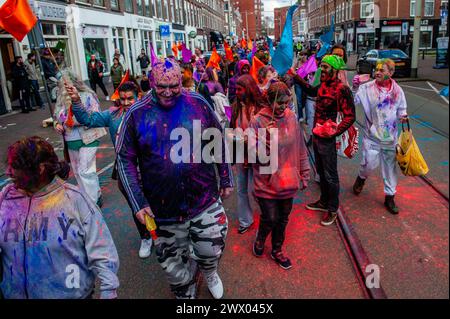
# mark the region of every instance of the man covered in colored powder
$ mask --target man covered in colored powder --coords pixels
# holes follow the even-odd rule
[[[358,176],[352,189],[357,196],[362,192],[366,180],[374,169],[381,163],[381,169],[384,183],[385,201],[384,205],[391,214],[398,214],[399,210],[395,203],[394,198],[398,182],[396,154],[396,147],[398,139],[398,121],[405,123],[408,121],[407,110],[407,104],[405,95],[402,89],[392,78],[395,71],[395,62],[389,59],[386,59],[378,61],[374,80],[360,86],[360,78],[356,77],[353,82],[354,88],[360,87],[355,95],[355,104],[361,104],[365,117],[364,136],[362,150],[362,160]]]
[[[223,297],[223,284],[217,272],[219,260],[223,252],[228,226],[227,217],[220,198],[229,198],[233,185],[231,169],[226,160],[227,151],[225,141],[221,137],[222,151],[220,164],[208,163],[200,156],[191,151],[191,145],[195,145],[194,139],[198,139],[207,128],[214,128],[221,131],[221,127],[211,107],[201,95],[182,90],[180,66],[173,60],[167,59],[153,66],[152,79],[152,93],[147,95],[130,109],[124,119],[117,143],[118,163],[119,176],[129,197],[136,217],[144,224],[146,215],[154,217],[157,225],[155,245],[158,261],[164,270],[172,290],[178,299],[196,298],[196,288],[198,276],[197,265],[205,277],[211,294],[217,299]],[[176,128],[188,131],[188,161],[177,162],[172,160],[175,145],[180,143],[178,134],[172,134]],[[201,140],[202,150],[208,141]],[[142,176],[142,185],[139,180],[138,169]]]
[[[318,173],[320,177],[320,181],[321,197],[317,202],[306,205],[306,209],[325,212],[321,224],[324,226],[332,225],[336,220],[339,208],[339,193],[340,189],[337,162],[336,137],[342,134],[351,127],[355,120],[355,109],[352,92],[349,87],[342,82],[338,76],[340,70],[344,70],[346,66],[342,58],[335,55],[327,55],[322,59],[321,66],[321,85],[317,87],[312,86],[293,71],[290,72],[294,77],[295,82],[302,86],[302,89],[309,95],[316,98],[316,106],[314,123],[314,127],[319,127],[330,120],[335,123],[337,119],[337,113],[342,111],[342,120],[333,133],[318,136],[314,131],[313,142],[314,154]]]

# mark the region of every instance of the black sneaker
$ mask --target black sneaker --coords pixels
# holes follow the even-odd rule
[[[26,114],[30,112],[27,110],[22,110],[21,113],[22,113]]]
[[[363,179],[358,176],[353,186],[353,191],[355,195],[359,195],[362,191],[364,187],[365,181],[365,179]]]
[[[264,244],[258,241],[255,241],[253,245],[253,254],[257,257],[262,257],[262,256],[264,252]]]
[[[325,226],[329,226],[335,223],[337,216],[337,212],[329,212],[325,213],[322,219],[321,224],[321,225]]]
[[[399,209],[396,205],[394,200],[394,196],[386,195],[385,198],[385,202],[384,204],[387,209],[391,214],[395,215],[399,214]]]
[[[312,203],[306,205],[306,209],[314,211],[319,211],[328,212],[328,210],[326,206],[319,200],[319,201]]]
[[[283,255],[284,254],[280,251],[278,252],[272,252],[271,254],[271,258],[282,268],[286,270],[292,268],[292,264],[290,260],[290,259]]]
[[[35,108],[30,108],[29,111],[37,111],[37,109]]]
[[[239,234],[243,234],[247,232],[250,228],[252,225],[252,224],[250,225],[245,227],[243,226],[239,226],[238,232]]]

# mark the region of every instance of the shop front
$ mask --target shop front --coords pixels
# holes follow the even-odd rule
[[[375,48],[375,28],[372,27],[374,26],[366,26],[366,22],[364,21],[359,21],[356,25],[356,50],[358,54],[363,54],[369,51],[370,50]]]
[[[93,54],[104,64],[106,74],[109,70],[111,64],[110,59],[114,52],[109,52],[108,40],[112,38],[111,32],[109,27],[103,26],[86,25],[82,27],[82,37],[84,49],[84,58],[87,66],[87,64]]]
[[[173,23],[172,25],[174,37],[174,41],[177,43],[186,43],[186,39],[185,26],[183,25]]]

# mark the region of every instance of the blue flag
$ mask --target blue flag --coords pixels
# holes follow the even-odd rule
[[[331,26],[329,31],[321,36],[319,38],[322,43],[322,44],[321,48],[317,54],[317,57],[320,58],[324,56],[328,52],[331,47],[331,42],[332,42],[334,38],[335,28],[334,16],[332,16],[331,21]]]
[[[269,48],[270,57],[273,58],[275,51],[274,52],[273,42],[271,38],[269,37],[267,37],[267,41]]]
[[[293,61],[294,57],[293,46],[293,39],[292,20],[294,11],[298,8],[298,5],[294,5],[288,10],[286,21],[280,42],[272,58],[272,64],[280,76],[285,75],[287,71],[291,68]]]

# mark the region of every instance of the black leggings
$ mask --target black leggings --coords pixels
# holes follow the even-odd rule
[[[105,97],[109,96],[105,86],[103,82],[103,78],[98,78],[94,79],[90,79],[90,85],[93,91],[96,93],[97,84],[100,87],[103,92],[103,93],[105,96]]]
[[[287,199],[267,199],[258,197],[257,200],[261,209],[261,218],[258,232],[256,240],[261,243],[264,243],[268,235],[272,232],[272,252],[280,252],[285,239],[285,234],[286,228],[293,204],[293,198]]]
[[[135,223],[141,238],[142,239],[151,239],[150,234],[145,225],[142,224],[132,212],[133,219]],[[132,206],[127,194],[119,177],[118,182],[118,187],[120,191],[123,195],[127,201],[127,202],[129,206],[131,210]]]

